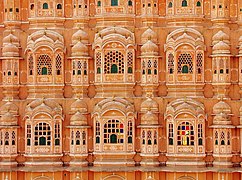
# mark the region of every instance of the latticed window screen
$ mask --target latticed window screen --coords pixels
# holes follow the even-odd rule
[[[96,63],[97,73],[100,74],[101,72],[101,54],[102,53],[98,52],[96,54]]]
[[[169,138],[169,145],[173,145],[173,124],[169,124],[169,136],[168,134]]]
[[[230,132],[227,132],[227,145],[230,145]]]
[[[108,121],[104,126],[104,143],[124,143],[124,125],[118,120],[108,120]]]
[[[144,60],[143,59],[142,66],[142,74],[146,74],[145,69],[146,71],[146,65]]]
[[[142,131],[142,144],[145,144],[145,131]]]
[[[225,134],[222,130],[220,138],[221,142],[221,145],[225,145]]]
[[[15,131],[12,131],[12,145],[15,145],[16,140],[15,137],[16,139],[16,135]]]
[[[151,74],[152,73],[152,69],[150,68],[152,68],[152,64],[151,60],[148,60],[147,65],[148,70],[148,74]]]
[[[168,70],[171,75],[174,71],[174,58],[173,54],[170,53],[168,56]]]
[[[147,139],[148,145],[151,145],[152,143],[152,131],[149,130],[147,133]]]
[[[127,55],[127,61],[128,73],[132,73],[133,71],[133,53],[132,52],[128,52]]]
[[[31,125],[27,125],[27,146],[30,146],[31,144]]]
[[[1,134],[3,134],[1,130],[0,133],[0,145],[3,145],[3,135]]]
[[[56,73],[57,75],[61,75],[62,65],[62,59],[60,55],[58,54],[56,57]]]
[[[84,130],[82,133],[82,144],[85,145],[86,143],[86,132]]]
[[[60,124],[58,123],[59,124],[55,124],[55,145],[60,145]]]
[[[215,145],[218,145],[218,133],[219,132],[215,131]]]
[[[203,145],[203,132],[202,127],[203,125],[202,124],[198,124],[198,145]]]
[[[193,63],[191,54],[187,53],[182,53],[184,54],[180,54],[178,58],[178,68],[177,66],[178,70],[178,73],[182,73],[183,72],[184,74],[184,66],[188,68],[188,70],[187,68],[188,73],[192,73],[193,71]]]
[[[112,50],[114,51],[110,51],[105,54],[104,61],[104,73],[106,74],[110,74],[112,71],[112,66],[113,68],[116,67],[112,65],[116,65],[117,69],[117,73],[124,73],[124,54],[123,56],[122,52],[116,51]]]
[[[200,73],[198,74],[202,73],[203,61],[203,54],[202,53],[198,53],[197,56],[197,73]]]
[[[133,131],[132,122],[130,121],[128,121],[128,134],[127,132],[128,136],[128,143],[132,143],[132,139]]]
[[[100,123],[98,122],[96,122],[96,143],[100,143]]]
[[[81,136],[80,131],[76,131],[76,138],[75,136],[76,140],[75,143],[76,141],[76,145],[80,145],[81,143]]]
[[[193,125],[188,122],[183,122],[178,126],[177,135],[177,145],[183,145],[185,146],[194,145],[194,130]]]
[[[38,146],[44,146],[49,145],[47,146],[51,145],[51,129],[49,124],[41,122],[42,123],[38,123],[35,127],[34,136],[35,134],[35,145]]]
[[[157,60],[154,60],[154,73],[156,76],[158,69],[158,65]]]
[[[42,75],[43,70],[42,72],[43,67],[44,68],[47,68],[47,75],[51,75],[52,73],[52,66],[51,59],[48,55],[44,54],[45,55],[40,55],[37,61],[37,71],[38,75]]]
[[[9,132],[5,132],[5,145],[9,145],[9,140],[10,136],[9,138]]]
[[[157,143],[158,134],[156,130],[154,132],[154,144],[158,144]]]
[[[14,75],[17,76],[18,74],[17,75],[18,71],[18,63],[16,61],[14,64]]]
[[[74,131],[72,129],[71,134],[71,145],[74,145]]]

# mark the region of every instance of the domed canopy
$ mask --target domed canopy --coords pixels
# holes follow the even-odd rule
[[[10,43],[15,45],[18,46],[19,45],[19,41],[18,38],[11,33],[10,34],[4,37],[3,40],[3,45],[8,44]]]
[[[216,54],[230,54],[230,46],[223,41],[219,41],[218,43],[214,45],[212,49],[214,51],[211,53]]]
[[[2,55],[5,57],[19,57],[19,50],[17,46],[11,43],[7,43],[9,44],[5,44],[2,49]]]
[[[9,112],[5,113],[7,114],[2,115],[0,121],[0,125],[5,126],[15,126],[19,123],[16,121],[18,121],[16,117],[14,117],[14,115]]]
[[[141,112],[148,112],[146,111],[158,112],[158,103],[150,98],[147,98],[146,100],[142,102],[141,107]]]
[[[227,114],[230,114],[231,112],[231,108],[227,103],[223,101],[220,101],[214,105],[213,109],[213,113],[216,114],[221,114],[219,113],[223,112]]]
[[[18,106],[17,106],[12,102],[8,101],[8,102],[0,107],[0,114],[6,114],[8,112],[13,113],[11,114],[17,115],[18,113]]]
[[[149,111],[141,117],[141,125],[157,125],[158,123],[158,118],[155,114],[150,111]]]
[[[144,56],[154,56],[158,55],[158,46],[150,40],[148,40],[141,48],[141,55]]]
[[[71,108],[71,112],[75,113],[75,112],[79,111],[81,113],[86,113],[87,111],[87,104],[83,101],[79,99],[77,99],[73,104],[72,102]]]
[[[88,54],[88,47],[81,42],[80,41],[72,47],[72,56],[76,57],[77,56],[87,56]]]
[[[214,45],[220,41],[223,41],[228,44],[230,43],[229,40],[229,36],[227,34],[220,30],[221,31],[218,31],[212,38],[213,42],[213,46]]]
[[[149,28],[150,29],[148,29],[142,34],[141,39],[142,44],[143,44],[149,40],[152,40],[153,42],[157,42],[157,35],[153,30]]]
[[[81,30],[79,30],[73,34],[72,39],[72,43],[75,44],[81,41],[83,43],[88,43],[88,35],[85,31]]]
[[[70,125],[76,126],[74,125],[79,126],[83,126],[87,125],[87,120],[86,116],[85,116],[78,111],[71,117],[70,121]]]
[[[221,101],[216,104],[215,104],[213,108],[213,112],[215,116],[213,120],[213,124],[216,125],[231,125],[232,123],[229,116],[231,115],[231,108],[226,102],[222,101]]]

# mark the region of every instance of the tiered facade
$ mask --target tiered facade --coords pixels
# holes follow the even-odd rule
[[[0,41],[1,47],[0,80],[0,179],[5,180],[98,180],[211,180],[242,180],[242,151],[242,0],[1,0],[0,5]]]

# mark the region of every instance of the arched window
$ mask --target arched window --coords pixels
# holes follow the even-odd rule
[[[44,3],[43,5],[43,9],[48,9],[48,3]]]
[[[128,2],[128,6],[132,6],[132,0],[129,0]]]
[[[62,9],[62,5],[61,4],[57,4],[57,9]]]
[[[111,6],[118,6],[118,0],[111,0]]]
[[[97,69],[97,74],[101,74],[101,68],[99,66]]]
[[[173,6],[172,2],[169,2],[168,7],[169,8],[171,8]]]
[[[201,2],[199,1],[198,0],[196,6],[199,7],[201,6]]]
[[[102,6],[101,5],[101,1],[98,1],[97,4],[98,7]]]
[[[47,68],[46,67],[42,67],[42,70],[41,75],[47,75],[48,73],[47,72]]]
[[[183,0],[182,3],[182,7],[187,7],[187,0]]]
[[[194,130],[193,125],[188,122],[182,122],[182,123],[178,125],[177,132],[177,145],[189,146],[192,145],[193,147],[194,143],[194,139],[195,141],[194,134]]]
[[[132,68],[130,66],[128,69],[128,73],[132,73]]]
[[[117,65],[115,64],[114,63],[111,67],[111,73],[117,73],[118,71]]]
[[[46,145],[46,137],[39,137],[39,145]]]
[[[117,143],[117,135],[116,134],[112,134],[110,137],[110,143]]]
[[[187,65],[183,65],[182,69],[182,73],[188,73],[188,66]]]
[[[104,125],[104,143],[124,143],[124,125],[118,120],[107,120],[109,121],[105,124]]]
[[[30,7],[31,10],[35,9],[34,8],[34,4],[31,4]]]

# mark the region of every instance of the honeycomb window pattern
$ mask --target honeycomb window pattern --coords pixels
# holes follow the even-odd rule
[[[129,68],[133,69],[133,53],[132,52],[128,52],[127,55],[127,62],[128,70]]]
[[[170,53],[168,56],[168,70],[171,75],[174,71],[174,58],[173,54]]]
[[[193,63],[191,54],[187,53],[182,53],[184,54],[180,54],[178,58],[178,68],[177,66],[178,70],[178,73],[182,73],[182,69],[183,65],[188,65],[188,73],[192,73],[193,71]]]
[[[52,65],[50,56],[46,54],[42,55],[40,55],[37,61],[37,69],[38,75],[42,75],[42,68],[45,67],[47,68],[47,75],[51,75],[52,73]]]
[[[112,50],[114,51],[110,51],[105,54],[104,61],[104,72],[105,74],[109,74],[111,73],[111,69],[112,65],[116,65],[118,69],[118,73],[121,74],[125,73],[124,72],[124,56],[121,52],[117,51],[116,51]]]
[[[202,66],[203,66],[203,54],[202,53],[199,53],[197,54],[197,73],[199,73],[200,70],[200,74],[202,72]],[[199,70],[199,69],[201,69]]]
[[[57,75],[60,75],[61,74],[62,64],[62,59],[60,55],[58,54],[56,58],[56,69]]]

